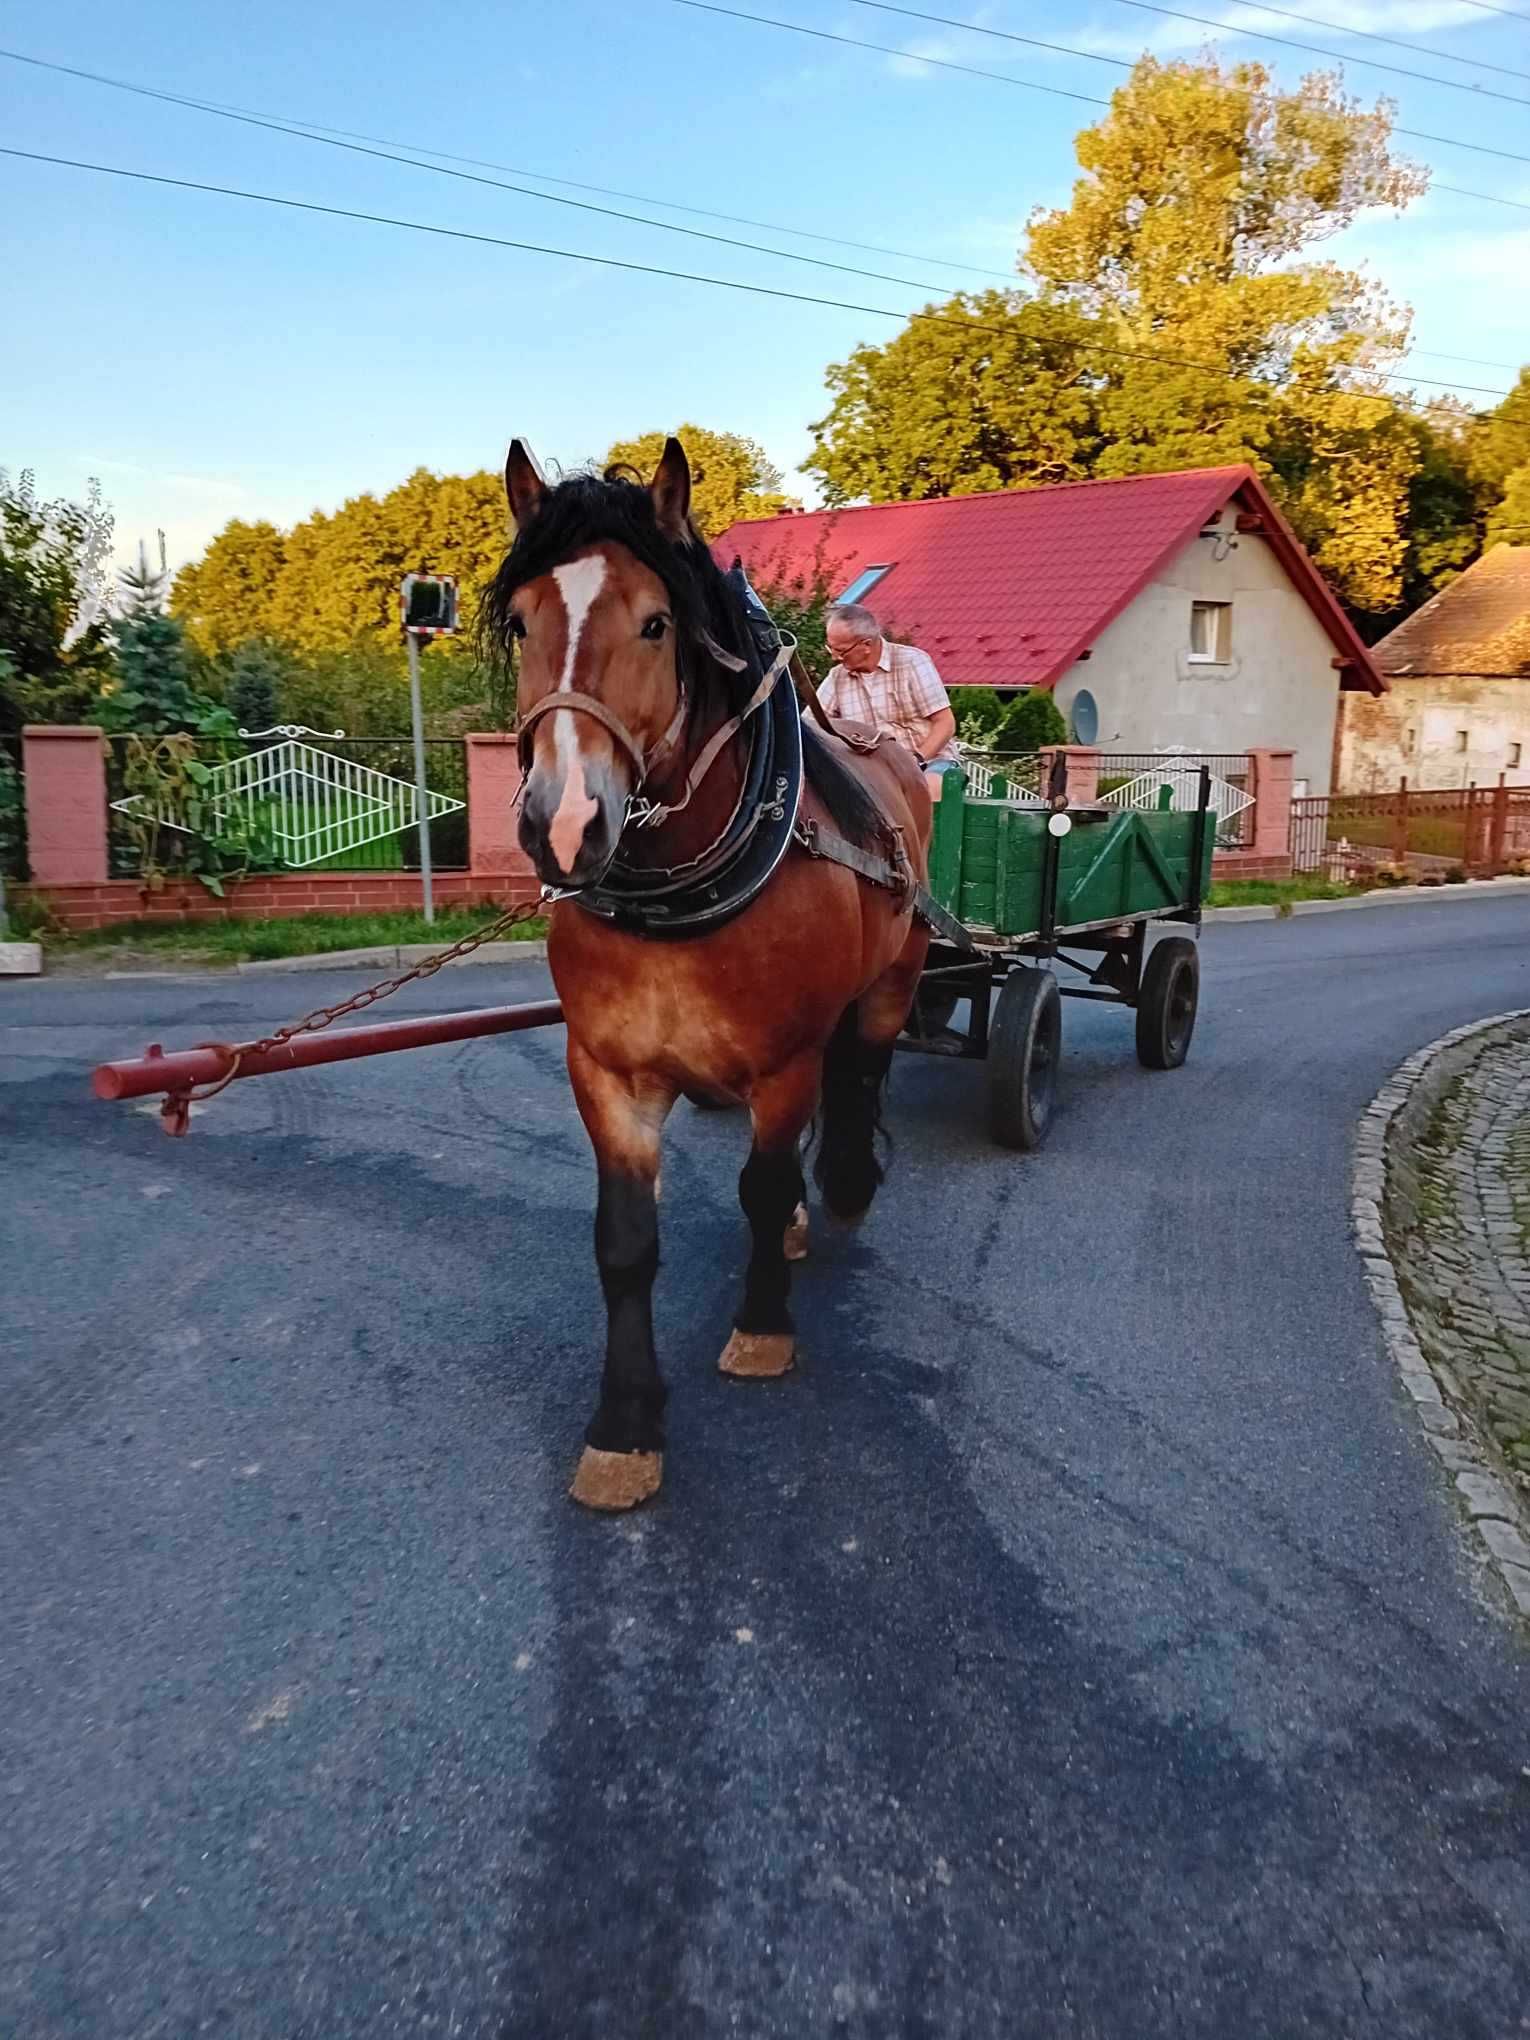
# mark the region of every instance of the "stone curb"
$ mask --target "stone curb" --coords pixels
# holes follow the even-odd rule
[[[1473,1058],[1463,1052],[1496,1029],[1530,1017],[1530,1009],[1515,1009],[1459,1027],[1407,1058],[1392,1074],[1362,1116],[1355,1136],[1351,1212],[1354,1236],[1385,1340],[1429,1442],[1452,1479],[1457,1499],[1466,1511],[1478,1556],[1495,1569],[1518,1612],[1530,1618],[1530,1544],[1520,1510],[1487,1455],[1476,1432],[1445,1399],[1440,1382],[1417,1339],[1386,1245],[1383,1220],[1389,1141],[1404,1111],[1437,1098]]]
[[[1498,898],[1507,894],[1530,893],[1530,877],[1513,877],[1473,880],[1457,885],[1411,886],[1382,889],[1343,899],[1298,901],[1284,908],[1271,905],[1254,905],[1204,909],[1203,922],[1234,922],[1276,919],[1430,901]]]
[[[36,976],[42,974],[43,962],[41,944],[29,941],[0,941],[0,976]]]
[[[441,945],[410,944],[349,949],[267,960],[240,962],[236,967],[238,974],[285,973],[357,968],[407,968],[425,960]],[[545,940],[485,942],[478,950],[453,960],[452,966],[546,961]]]

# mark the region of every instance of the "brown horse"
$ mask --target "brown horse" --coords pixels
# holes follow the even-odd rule
[[[517,640],[524,783],[520,839],[553,894],[548,962],[566,1015],[569,1076],[599,1166],[595,1250],[608,1313],[604,1375],[571,1494],[592,1508],[629,1509],[660,1487],[665,1397],[652,1333],[661,1131],[676,1097],[747,1102],[754,1139],[739,1185],[753,1246],[722,1372],[753,1378],[783,1375],[795,1358],[787,1250],[805,1250],[801,1136],[818,1113],[817,1179],[829,1212],[852,1223],[866,1212],[881,1176],[873,1146],[892,1045],[909,1012],[929,936],[913,915],[912,881],[923,883],[932,807],[918,763],[896,743],[860,752],[801,723],[788,679],[771,691],[772,643],[689,522],[690,474],[682,447],[670,439],[649,487],[619,474],[572,476],[550,487],[518,440],[505,472],[517,537],[484,604],[484,630],[501,651]],[[758,805],[753,787],[769,718],[784,735]],[[817,847],[859,845],[864,876]],[[656,895],[669,925],[643,908]]]

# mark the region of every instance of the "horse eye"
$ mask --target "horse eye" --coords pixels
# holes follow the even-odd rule
[[[668,627],[668,618],[662,614],[656,614],[643,624],[640,635],[643,639],[653,642],[661,641]]]
[[[508,620],[508,631],[511,638],[517,641],[524,641],[526,634],[526,627],[523,617],[517,612],[512,612]]]

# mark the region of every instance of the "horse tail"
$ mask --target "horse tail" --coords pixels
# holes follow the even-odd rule
[[[877,1150],[878,1141],[888,1144],[881,1111],[893,1048],[868,1044],[860,1037],[857,1007],[852,1003],[842,1014],[825,1049],[820,1110],[813,1173],[829,1212],[845,1222],[858,1221],[868,1209],[885,1174]]]

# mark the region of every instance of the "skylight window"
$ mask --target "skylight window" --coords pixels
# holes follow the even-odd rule
[[[835,598],[837,604],[845,605],[863,602],[872,590],[891,570],[893,563],[872,564],[861,571],[842,593]]]

